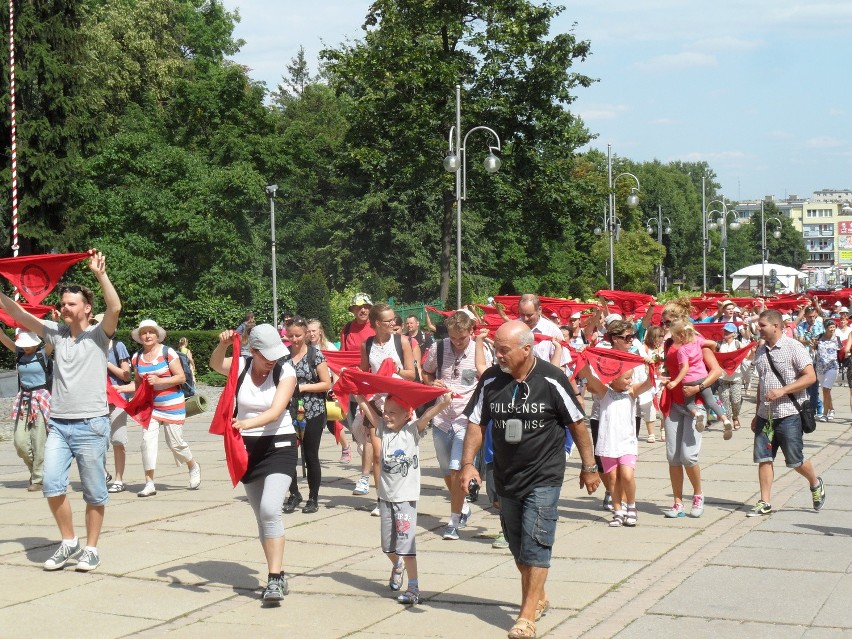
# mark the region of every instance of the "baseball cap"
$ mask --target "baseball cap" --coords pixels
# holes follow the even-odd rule
[[[580,319],[581,317],[581,312],[576,312],[570,315],[570,319]]]
[[[614,313],[607,315],[604,319],[604,325],[607,326],[612,322],[617,320],[621,320],[623,319],[622,315]]]
[[[836,307],[842,307],[842,303],[840,301],[836,301],[834,305]]]
[[[837,311],[840,313],[849,313],[849,308],[845,306],[843,306]]]
[[[361,305],[374,306],[369,296],[366,293],[360,292],[354,295],[351,303],[349,308],[363,306]]]
[[[253,349],[258,350],[265,359],[272,361],[276,361],[288,354],[288,350],[284,345],[278,332],[271,324],[259,324],[252,329],[249,335],[249,346]]]
[[[787,321],[791,321],[792,319],[791,315],[787,314],[783,314],[782,316],[782,320]]]
[[[723,327],[723,331],[729,333],[734,333],[738,332],[737,326],[733,323],[731,322],[727,322]]]
[[[825,320],[824,327],[827,328],[831,326],[836,326],[836,322],[833,320],[831,319]]]

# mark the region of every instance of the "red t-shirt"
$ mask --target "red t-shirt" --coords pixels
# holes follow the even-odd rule
[[[360,350],[360,346],[367,338],[375,335],[375,332],[369,323],[362,324],[352,321],[343,327],[341,338],[340,351],[356,351]]]

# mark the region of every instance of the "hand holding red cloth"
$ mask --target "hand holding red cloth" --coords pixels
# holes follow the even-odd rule
[[[715,355],[718,362],[727,375],[733,375],[736,370],[752,350],[757,346],[755,342],[737,350],[728,352],[716,352]]]
[[[248,467],[248,455],[241,432],[232,426],[233,422],[238,376],[240,345],[239,335],[235,335],[233,339],[232,352],[237,356],[233,356],[226,384],[218,402],[209,429],[209,433],[224,436],[224,447],[227,466],[233,487],[237,484],[244,475]]]
[[[343,368],[356,367],[360,366],[360,351],[343,351],[321,350],[326,359],[329,369],[338,376]]]
[[[379,393],[386,393],[401,404],[413,409],[437,398],[447,393],[447,389],[430,386],[396,377],[383,375],[381,369],[378,374],[370,373],[351,368],[346,368],[334,386],[335,395],[341,403],[349,401],[349,395],[354,394],[369,395]]]
[[[609,349],[594,347],[588,347],[579,354],[590,366],[602,383],[607,384],[620,375],[640,365],[646,364],[645,359],[637,354]]]
[[[125,412],[145,429],[149,428],[151,416],[153,411],[153,402],[154,394],[152,385],[142,380],[137,386],[135,394],[129,401],[124,399],[115,389],[111,383],[107,379],[107,395],[109,403],[125,410]]]
[[[36,317],[41,319],[53,310],[52,306],[33,304],[27,304],[25,303],[20,305],[24,310]],[[20,325],[0,307],[0,320],[9,327],[27,330],[26,328]]]

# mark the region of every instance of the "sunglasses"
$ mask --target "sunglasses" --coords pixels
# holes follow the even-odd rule
[[[62,286],[59,290],[60,294],[69,293],[81,293],[83,290],[81,286],[77,285],[68,285],[66,286]]]
[[[455,359],[452,370],[452,379],[457,380],[460,374],[459,367],[460,364],[467,354],[465,353]]]
[[[672,320],[666,320],[662,322],[663,327],[664,326],[670,326],[672,322]]]
[[[621,339],[627,342],[628,341],[633,341],[637,335],[633,334],[627,334],[625,335],[617,335],[613,336],[613,337]]]

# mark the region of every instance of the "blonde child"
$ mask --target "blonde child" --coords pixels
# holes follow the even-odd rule
[[[635,426],[635,420],[639,395],[653,388],[651,376],[646,376],[642,381],[634,383],[634,371],[641,376],[641,372],[633,369],[617,376],[607,386],[588,370],[588,389],[598,398],[600,408],[598,437],[595,452],[601,459],[604,474],[609,476],[613,509],[613,519],[609,522],[609,527],[636,526],[638,517],[635,500],[636,491],[635,478],[635,468],[638,456],[638,438]]]
[[[397,591],[401,589],[404,573],[408,571],[408,586],[406,592],[396,597],[399,604],[412,605],[421,602],[416,559],[416,546],[417,502],[420,492],[419,441],[431,419],[450,405],[452,394],[448,392],[419,418],[413,419],[412,408],[402,400],[391,395],[387,396],[380,416],[372,404],[365,401],[363,396],[355,396],[360,408],[369,424],[375,464],[381,468],[378,489],[382,549],[393,565],[388,584],[391,590]]]
[[[703,337],[697,333],[691,323],[685,320],[676,320],[671,325],[671,333],[674,343],[678,345],[677,360],[680,370],[666,385],[670,390],[681,384],[688,385],[698,385],[700,395],[706,408],[718,412],[723,422],[726,433],[731,430],[732,424],[726,413],[725,408],[718,403],[710,387],[703,387],[703,383],[707,376],[708,372],[703,360],[702,347],[705,341]],[[704,429],[706,413],[697,407],[694,396],[687,399],[685,408],[690,411],[695,418],[695,430],[701,433]]]

